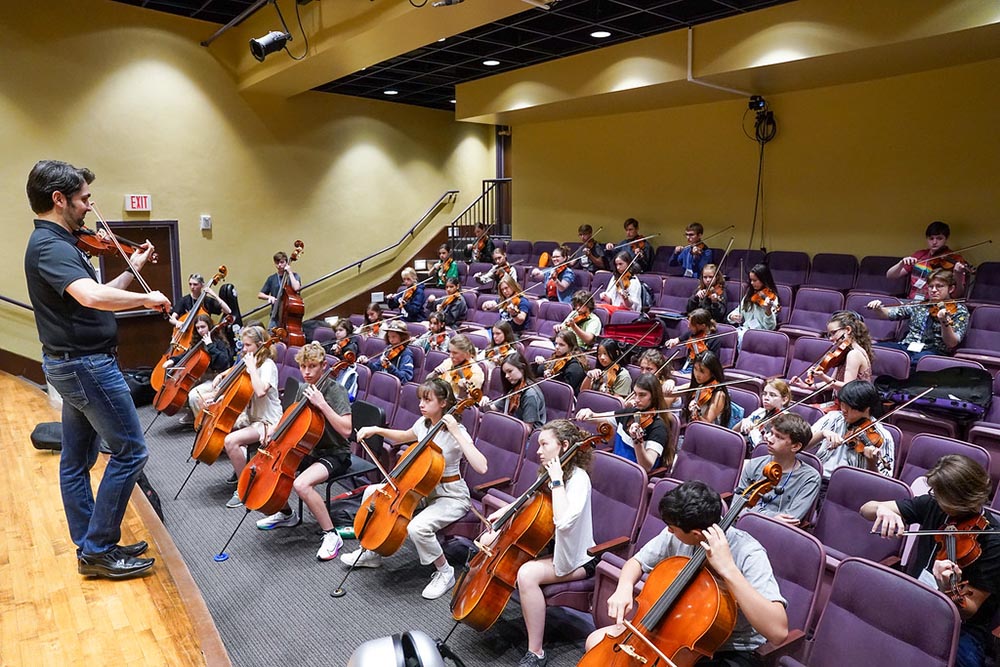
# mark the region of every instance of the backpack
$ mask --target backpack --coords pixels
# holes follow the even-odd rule
[[[655,305],[651,288],[644,281],[640,281],[641,291],[641,312],[646,313]]]
[[[730,400],[730,410],[731,414],[728,426],[727,427],[733,430],[737,424],[745,418],[745,410],[740,404],[734,401]]]

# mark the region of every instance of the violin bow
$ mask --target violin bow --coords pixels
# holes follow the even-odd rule
[[[744,378],[742,379],[723,382],[710,385],[704,385],[697,387],[690,387],[690,386],[672,391],[670,395],[673,396],[678,394],[687,393],[700,390],[709,387],[724,387],[749,382],[755,382],[761,378]]]
[[[895,407],[880,418],[873,420],[872,424],[863,429],[859,429],[854,433],[843,439],[840,446],[856,438],[869,429],[884,422],[888,418],[900,410],[903,409],[933,391],[937,387],[936,385],[927,388],[919,394],[913,397],[902,404]]]
[[[953,299],[934,302],[923,300],[901,300],[899,306],[926,307],[941,306],[946,305],[963,303],[967,302],[965,298],[960,298],[958,299]],[[886,307],[893,307],[891,306],[883,306]]]
[[[826,386],[821,388],[817,389],[801,399],[784,407],[773,415],[763,420],[759,423],[754,425],[754,428],[760,429],[761,428],[783,414],[785,414],[793,408],[804,403],[818,394],[826,390]]]
[[[711,290],[722,273],[722,267],[731,250],[734,243],[735,237],[731,237],[722,257],[716,266],[716,271],[711,282],[709,284],[705,289],[706,293]]]
[[[627,246],[631,246],[632,244],[658,237],[661,233],[656,233],[638,238],[615,245],[611,250],[616,250]]]
[[[735,225],[729,225],[729,226],[710,235],[702,237],[702,239],[695,243],[690,243],[682,247],[682,250],[690,248],[695,246],[730,230],[735,229]],[[721,261],[718,265],[721,266]],[[726,252],[728,254],[728,247]],[[730,246],[730,248],[732,244],[732,240]]]
[[[684,341],[680,341],[674,346],[679,348],[688,345],[688,344],[700,342],[730,335],[736,334],[737,330],[734,329],[730,331],[726,331],[695,338],[690,338]]]
[[[130,258],[125,252],[117,237],[113,232],[110,226],[100,212],[96,204],[91,200],[90,206],[97,218],[104,226],[116,248],[129,267],[129,271],[135,278],[144,291],[149,295],[153,291],[137,269],[132,264]],[[164,307],[160,309],[165,318],[169,317],[167,309]]]
[[[926,262],[935,259],[939,259],[958,254],[967,250],[979,247],[985,245],[992,244],[992,239],[988,239],[980,242],[951,251],[947,253],[926,258]]]

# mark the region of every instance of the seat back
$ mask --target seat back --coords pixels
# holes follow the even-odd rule
[[[900,296],[905,294],[909,285],[909,277],[905,275],[899,278],[891,279],[886,276],[888,269],[899,262],[901,258],[886,256],[866,256],[860,261],[856,283],[854,289],[870,293]]]
[[[366,395],[365,400],[383,409],[388,423],[394,423],[397,404],[401,391],[401,384],[398,378],[388,373],[377,371],[372,374]],[[407,427],[413,426],[411,422]]]
[[[592,515],[594,519],[594,540],[599,544],[621,536],[627,536],[630,542],[634,541],[645,509],[644,504],[648,480],[645,470],[637,464],[605,451],[595,450],[593,454],[590,476],[592,484]]]
[[[757,540],[769,554],[781,554],[770,559],[774,575],[782,595],[787,600],[786,611],[789,629],[796,629],[805,632],[811,627],[814,617],[818,612],[818,595],[825,568],[825,553],[822,545],[818,539],[798,528],[755,512],[745,512],[736,523],[736,527],[747,532]]]
[[[754,411],[761,407],[761,403],[760,396],[755,392],[739,386],[732,386],[727,389],[731,400],[742,407],[745,415],[749,415]],[[751,385],[742,385],[742,387],[746,387]]]
[[[538,387],[542,392],[546,408],[547,419],[571,419],[574,413],[575,397],[571,386],[558,380],[547,380],[540,383]]]
[[[744,334],[740,351],[737,357],[734,369],[753,376],[762,377],[784,377],[787,353],[789,346],[789,337],[785,334],[780,332],[764,330],[749,330]]]
[[[393,419],[390,423],[390,428],[398,430],[409,430],[422,416],[419,409],[419,404],[418,391],[419,385],[411,382],[402,386],[397,403],[396,412]]]
[[[810,267],[810,259],[808,253],[796,251],[772,251],[767,254],[766,262],[776,283],[792,286],[797,286],[805,283]]]
[[[828,600],[819,619],[807,662],[810,667],[842,667],[846,665],[905,665],[909,667],[948,667],[954,665],[961,622],[956,605],[943,594],[919,583],[907,575],[884,566],[858,558],[848,558],[841,563],[834,577]],[[891,601],[891,609],[886,609],[886,601]]]
[[[832,313],[843,309],[845,301],[842,293],[831,289],[815,288],[802,288],[797,292],[787,325],[798,330],[811,332],[818,334],[826,331],[826,325]]]
[[[807,282],[808,286],[822,287],[846,292],[854,287],[858,267],[858,259],[852,255],[833,253],[821,253],[815,255],[812,260],[812,265]]]
[[[754,265],[764,263],[765,258],[765,254],[759,250],[739,249],[732,249],[723,262],[720,268],[727,277],[727,281],[735,281],[739,283],[745,282],[747,273],[751,270]],[[722,258],[721,252],[717,257]]]
[[[991,468],[991,458],[989,453],[982,447],[955,439],[937,435],[922,433],[913,437],[906,452],[905,458],[899,468],[899,480],[908,485],[911,484],[919,477],[923,475],[935,465],[942,456],[949,454],[960,454],[969,457],[984,467],[988,472]]]
[[[689,424],[686,430],[682,450],[678,452],[674,466],[670,474],[672,478],[682,481],[701,480],[720,494],[732,492],[739,478],[746,453],[746,446],[743,436],[729,429],[711,423],[695,421]]]
[[[366,396],[370,382],[372,372],[370,368],[363,364],[355,364],[354,367],[357,373],[357,391],[355,400],[362,399]]]
[[[906,379],[909,375],[910,369],[910,356],[904,351],[893,348],[881,347],[873,349],[874,358],[872,361],[872,374],[876,378],[882,375],[888,375],[894,378],[902,380]]]
[[[406,347],[412,353],[414,373],[412,380],[418,383],[423,382],[426,375],[425,366],[425,352],[421,346],[411,344]]]
[[[983,305],[978,307],[972,311],[967,331],[959,349],[966,350],[988,351],[994,355],[1000,354],[1000,306]]]
[[[463,475],[474,497],[479,499],[483,494],[475,490],[475,486],[503,477],[516,478],[520,470],[528,437],[531,429],[527,424],[510,416],[496,412],[487,412],[482,415],[475,447],[488,459],[489,467],[486,473],[479,473],[465,463]]]
[[[978,304],[985,304],[1000,305],[1000,262],[982,262],[977,268],[973,285],[968,297],[968,301]]]
[[[903,546],[903,540],[887,540],[871,532],[872,522],[860,514],[860,507],[869,500],[892,501],[912,498],[911,489],[903,482],[869,471],[847,466],[835,469],[830,478],[827,494],[820,508],[813,533],[823,544],[829,555],[838,560],[852,555],[878,561],[894,556],[899,556]]]
[[[916,366],[915,371],[927,371],[931,372],[956,367],[967,367],[985,370],[984,366],[976,361],[939,355],[927,355],[920,358]]]
[[[508,262],[513,263],[519,261],[529,262],[532,252],[532,242],[524,240],[511,240],[507,242],[506,251]]]
[[[584,390],[577,396],[576,403],[576,408],[577,412],[585,408],[591,409],[594,413],[611,412],[620,412],[624,407],[624,402],[620,397],[592,390]],[[597,424],[587,421],[576,421],[577,425],[591,433],[597,434]]]
[[[816,365],[833,346],[830,341],[825,339],[806,336],[796,339],[792,347],[791,356],[787,370],[788,377],[799,377],[804,379],[808,369]]]

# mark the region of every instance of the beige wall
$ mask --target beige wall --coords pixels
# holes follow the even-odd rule
[[[220,263],[227,264],[246,311],[271,267],[271,255],[301,237],[307,249],[296,268],[308,280],[395,242],[446,189],[461,189],[455,213],[479,194],[481,179],[493,176],[491,128],[455,122],[451,113],[309,92],[287,100],[247,99],[239,95],[228,72],[197,42],[214,32],[216,26],[100,0],[64,0],[45,3],[24,3],[6,12],[0,30],[4,51],[0,77],[0,139],[5,151],[0,166],[0,203],[8,218],[9,241],[0,251],[3,264],[12,268],[0,277],[0,294],[27,301],[21,264],[32,217],[23,191],[27,173],[37,159],[54,158],[93,168],[98,177],[91,190],[108,219],[123,219],[122,200],[124,193],[151,193],[154,212],[126,219],[179,219],[182,272],[212,274]],[[25,356],[41,358],[33,321],[11,306],[0,304],[5,334],[1,347]],[[212,214],[215,230],[207,237],[197,228],[200,213]]]
[[[994,235],[1000,210],[1000,131],[996,128],[1000,101],[1000,59],[975,64],[859,83],[776,95],[768,98],[778,121],[778,135],[765,149],[766,244],[769,249],[867,254],[901,254],[922,246],[925,225],[936,218],[951,223],[954,243],[964,245]],[[532,239],[574,240],[577,224],[605,225],[604,239],[619,239],[623,219],[636,216],[645,232],[662,231],[671,244],[683,241],[682,229],[689,221],[700,220],[709,231],[736,224],[736,247],[746,247],[750,231],[757,162],[757,144],[743,136],[740,123],[747,105],[743,98],[727,102],[558,122],[518,125],[513,128],[514,234]],[[1000,246],[970,254],[976,260],[1000,259]]]

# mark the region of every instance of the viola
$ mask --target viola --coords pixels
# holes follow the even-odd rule
[[[750,298],[750,302],[762,308],[770,306],[773,313],[780,312],[781,306],[778,297],[770,288],[765,287],[754,293]]]
[[[113,234],[115,241],[110,238],[111,234],[105,236],[85,227],[81,227],[73,232],[76,239],[76,247],[90,256],[111,256],[120,255],[119,246],[125,254],[124,259],[137,252],[145,251],[149,244],[131,241],[119,235]],[[158,254],[154,251],[148,260],[153,263],[158,263]]]
[[[690,667],[704,657],[713,655],[729,636],[735,627],[737,609],[735,598],[715,577],[705,565],[707,559],[704,551],[699,545],[691,557],[677,556],[666,559],[657,565],[648,576],[642,591],[635,601],[637,611],[633,620],[625,622],[626,630],[617,636],[606,636],[580,660],[577,667],[635,667],[639,665],[674,665],[678,667]],[[763,470],[763,478],[753,483],[740,495],[734,497],[730,508],[719,524],[723,532],[732,526],[743,509],[754,505],[781,481],[781,466],[771,461]]]
[[[937,561],[946,559],[956,564],[963,569],[974,563],[982,555],[982,548],[975,533],[988,529],[990,524],[983,513],[960,522],[949,521],[940,533],[934,536],[937,547],[935,557]],[[965,598],[967,594],[968,581],[957,581],[953,576],[943,592],[951,598],[960,609],[965,608]]]
[[[170,368],[166,369],[163,383],[153,399],[153,404],[156,410],[170,416],[174,415],[186,404],[188,395],[192,387],[204,374],[209,366],[211,359],[203,339],[200,339],[178,358]],[[231,325],[234,320],[232,316],[228,315],[212,328],[209,334],[210,337],[223,328]]]
[[[231,432],[237,419],[245,410],[254,394],[251,379],[246,370],[245,357],[241,357],[225,375],[215,390],[216,398],[203,409],[196,417],[197,435],[192,449],[191,458],[211,466],[223,450],[225,436]],[[274,330],[269,339],[261,344],[255,354],[258,365],[264,362],[266,349],[280,341],[283,332]],[[354,355],[349,351],[344,355],[353,361]]]
[[[327,426],[326,416],[304,396],[292,404],[284,413],[265,444],[261,446],[242,471],[238,481],[237,492],[248,511],[257,510],[270,515],[284,507],[288,500],[298,468],[303,458],[311,453]],[[340,371],[350,365],[351,361],[343,360],[329,367],[315,384],[317,390],[322,391],[332,382]]]
[[[400,548],[407,534],[407,526],[420,502],[429,495],[441,480],[445,465],[444,458],[440,448],[433,440],[445,423],[443,419],[432,426],[422,439],[408,448],[397,464],[387,476],[387,483],[369,496],[362,504],[355,517],[354,529],[362,548],[389,557]],[[467,398],[456,403],[448,412],[457,419],[465,408],[478,402],[482,395],[478,389],[472,389]]]
[[[462,574],[455,587],[451,603],[453,618],[479,631],[484,631],[493,625],[500,616],[516,587],[517,572],[523,564],[537,557],[543,548],[553,540],[555,531],[552,508],[551,494],[547,491],[548,471],[542,467],[535,482],[520,496],[511,503],[500,516],[489,524],[486,534],[496,533],[495,539],[488,545],[475,541],[480,550],[470,560],[467,571]],[[612,425],[604,423],[599,426],[597,434],[570,445],[560,457],[560,464],[564,469],[576,453],[586,448],[593,448],[600,442],[608,443],[614,431]]]
[[[831,369],[839,366],[845,361],[847,356],[853,345],[853,341],[845,337],[841,342],[836,344],[813,366],[808,369],[804,380],[807,385],[813,385],[815,374],[821,372],[826,374]]]
[[[151,386],[158,391],[163,385],[165,374],[164,364],[170,358],[190,349],[195,330],[194,323],[198,315],[207,312],[203,304],[208,292],[203,288],[201,293],[193,305],[190,311],[180,316],[181,326],[174,330],[168,348],[154,367],[150,378]],[[226,265],[220,265],[210,284],[211,289],[215,287],[229,274]]]
[[[275,322],[278,328],[286,331],[286,338],[282,341],[291,346],[301,346],[305,344],[305,338],[302,328],[302,321],[304,314],[304,303],[299,293],[292,289],[288,279],[291,268],[286,268],[280,284],[278,297],[272,306],[271,315],[271,320]],[[288,261],[289,265],[297,260],[304,250],[304,243],[297,239],[294,243],[294,250],[289,256]]]
[[[869,417],[848,426],[850,430],[843,440],[842,445],[851,440],[855,441],[852,446],[856,453],[862,454],[866,448],[870,446],[878,450],[875,454],[874,459],[870,460],[864,457],[867,463],[868,469],[886,474],[892,474],[892,465],[886,457],[881,454],[881,450],[885,442],[885,438],[875,429],[876,421]]]

